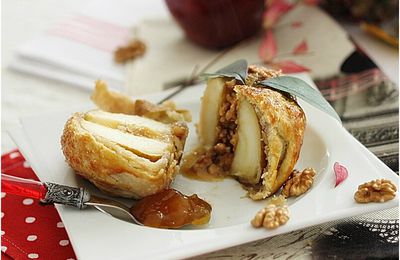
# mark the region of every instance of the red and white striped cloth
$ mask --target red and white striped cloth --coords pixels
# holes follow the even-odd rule
[[[47,34],[83,44],[101,51],[107,52],[112,55],[116,48],[127,44],[127,43],[132,36],[130,30],[126,27],[121,26],[84,15],[75,15],[47,31]]]

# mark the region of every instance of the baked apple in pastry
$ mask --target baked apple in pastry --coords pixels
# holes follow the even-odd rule
[[[113,113],[100,110],[93,110],[85,113],[75,113],[66,123],[61,140],[62,149],[68,163],[77,173],[87,179],[103,191],[111,195],[138,199],[159,192],[168,187],[179,170],[179,166],[188,132],[188,127],[184,121],[177,121],[166,114],[163,116],[165,123],[144,116],[134,115],[135,110],[131,115],[120,113]],[[135,108],[140,110],[138,103]],[[158,105],[152,105],[155,109]]]
[[[250,65],[245,85],[233,79],[226,77],[209,78],[201,104],[200,120],[198,126],[198,132],[201,146],[192,154],[187,157],[183,170],[185,174],[202,178],[234,176],[248,191],[250,198],[257,200],[263,199],[275,193],[289,177],[298,159],[303,139],[306,122],[305,114],[294,98],[287,94],[273,89],[258,85],[257,82],[270,78],[280,76],[280,72]]]

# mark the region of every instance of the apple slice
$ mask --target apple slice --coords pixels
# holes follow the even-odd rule
[[[218,123],[219,115],[219,109],[222,101],[222,97],[225,81],[223,78],[213,78],[208,80],[206,89],[202,98],[199,125],[199,134],[200,140],[203,146],[208,147],[214,145],[216,137],[216,128]]]
[[[148,138],[125,133],[119,130],[111,128],[85,120],[81,120],[81,125],[84,129],[96,137],[100,137],[117,144],[127,149],[140,156],[146,157],[151,160],[155,160],[160,159],[167,150],[169,145],[170,144]]]
[[[104,126],[112,128],[116,128],[121,125],[129,126],[139,128],[145,128],[151,131],[162,133],[170,133],[170,127],[166,124],[147,118],[134,115],[129,115],[117,113],[113,113],[107,112],[100,110],[93,110],[88,112],[84,116],[85,120],[95,123],[100,124]]]
[[[237,127],[238,140],[234,154],[233,162],[231,168],[231,174],[239,178],[239,181],[250,184],[257,184],[260,180],[262,160],[262,146],[261,144],[262,140],[261,131],[258,118],[252,105],[246,99],[240,98],[238,106],[238,129]]]

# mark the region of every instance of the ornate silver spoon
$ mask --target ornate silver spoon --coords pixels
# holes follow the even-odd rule
[[[84,209],[88,206],[92,206],[96,208],[100,211],[122,220],[135,224],[142,225],[130,212],[129,207],[117,201],[92,195],[84,188],[78,188],[47,182],[44,183],[28,179],[20,178],[1,173],[1,191],[7,193],[37,199],[45,204],[49,204],[53,203],[67,205],[75,207],[79,209]]]

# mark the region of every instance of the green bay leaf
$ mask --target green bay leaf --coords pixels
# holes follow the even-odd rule
[[[240,59],[229,65],[221,69],[214,73],[205,73],[201,75],[201,77],[207,79],[207,78],[224,77],[229,77],[234,78],[244,84],[247,74],[248,64],[246,60],[242,59]]]
[[[327,113],[333,117],[340,122],[341,122],[340,118],[336,112],[333,108],[322,95],[318,90],[312,87],[304,81],[298,78],[289,76],[281,76],[273,78],[261,81],[259,84],[265,86],[285,92],[302,99],[317,108]]]

